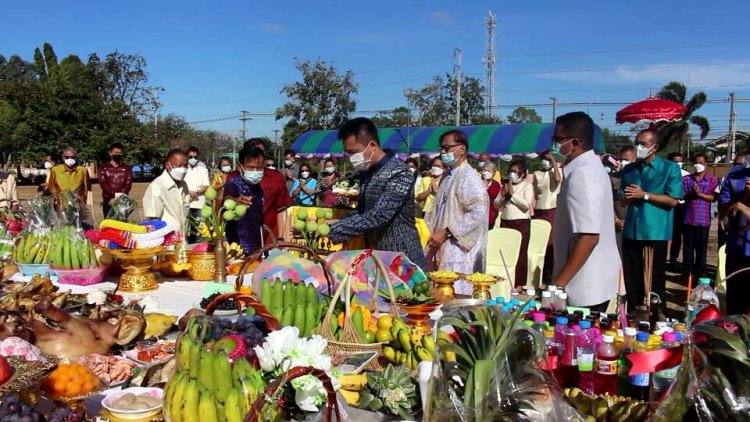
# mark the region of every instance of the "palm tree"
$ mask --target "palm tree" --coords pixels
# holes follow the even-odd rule
[[[687,89],[685,85],[679,82],[673,81],[661,88],[656,96],[661,99],[669,100],[686,106],[687,110],[682,119],[672,122],[662,122],[657,125],[657,129],[660,134],[662,144],[660,149],[664,149],[667,145],[675,143],[681,145],[690,141],[690,137],[688,133],[690,128],[690,124],[696,125],[700,130],[700,139],[705,139],[711,129],[708,121],[704,116],[694,115],[694,112],[704,105],[706,101],[706,94],[701,91],[696,93],[687,101]]]

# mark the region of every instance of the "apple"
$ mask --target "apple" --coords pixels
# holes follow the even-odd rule
[[[5,383],[11,378],[12,374],[12,370],[7,360],[2,356],[0,356],[0,385]]]

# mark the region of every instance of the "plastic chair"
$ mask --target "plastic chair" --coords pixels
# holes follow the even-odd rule
[[[539,219],[532,219],[531,223],[530,238],[528,248],[528,275],[526,285],[536,288],[540,287],[541,285],[547,246],[551,230],[551,225],[548,221]]]
[[[493,297],[503,296],[508,299],[515,275],[515,267],[519,257],[522,235],[516,230],[505,228],[494,228],[488,232],[487,248],[485,252],[486,260],[486,273],[499,277],[505,282],[497,283],[492,286],[490,290]]]

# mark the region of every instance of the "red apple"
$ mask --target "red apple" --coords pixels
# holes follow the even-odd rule
[[[12,369],[7,361],[4,357],[0,356],[0,386],[6,382],[11,378],[12,374]]]

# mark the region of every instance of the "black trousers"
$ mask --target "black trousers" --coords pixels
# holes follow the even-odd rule
[[[683,255],[683,271],[695,275],[702,275],[706,273],[706,261],[708,242],[709,227],[696,226],[692,225],[685,225],[683,233],[684,246]]]
[[[669,252],[669,261],[670,265],[675,266],[677,265],[677,260],[683,245],[683,240],[684,226],[682,223],[682,205],[678,204],[674,209],[673,232],[672,241]],[[685,259],[683,254],[683,265]]]
[[[740,314],[745,314],[750,312],[750,271],[745,271],[734,276],[727,280],[726,289],[727,312],[729,315]],[[750,267],[750,257],[744,256],[737,256],[727,255],[725,268],[727,277],[736,271]]]
[[[653,246],[653,251],[652,272],[651,276],[652,282],[651,291],[659,295],[662,311],[666,309],[666,284],[665,276],[667,252],[667,241],[642,241],[622,238],[623,256],[623,274],[629,312],[635,310],[636,306],[643,305],[646,293],[644,282],[644,250],[646,246]]]
[[[102,204],[103,218],[106,219],[108,214],[112,207],[109,203],[109,202],[111,198],[104,198]]]

